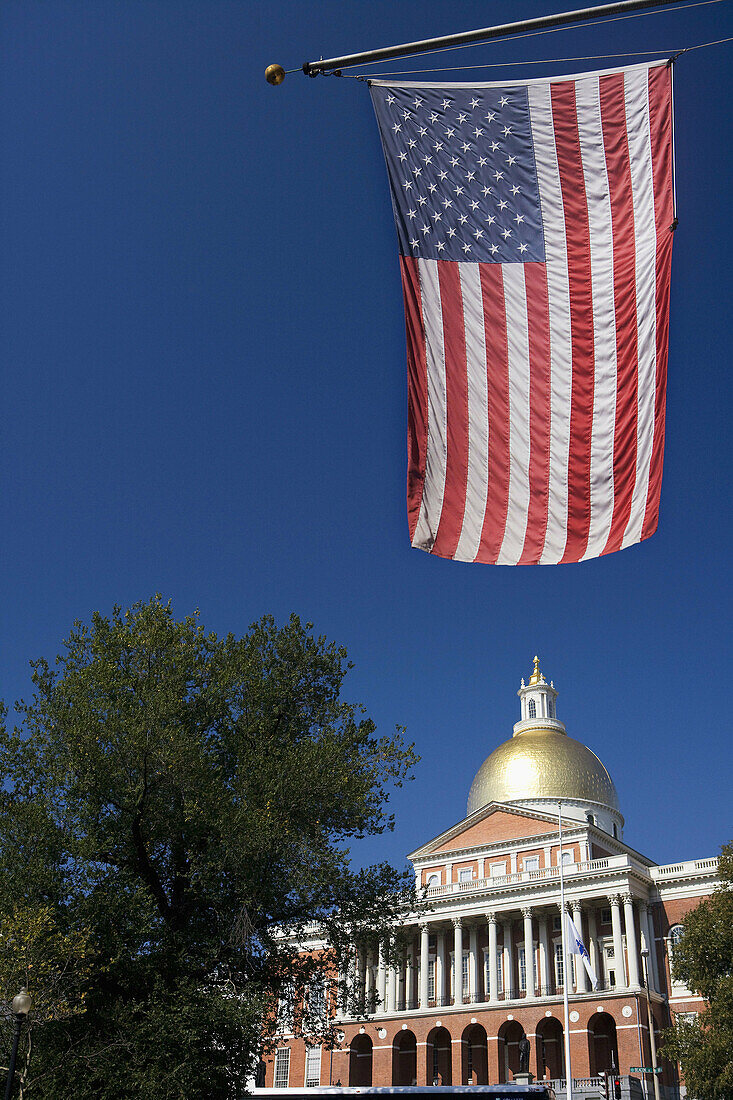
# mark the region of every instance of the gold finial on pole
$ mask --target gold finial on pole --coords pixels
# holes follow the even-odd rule
[[[535,655],[534,660],[534,669],[531,677],[529,683],[534,684],[540,683],[542,680],[542,676],[539,669],[539,657]]]
[[[284,81],[285,75],[285,71],[281,65],[277,64],[271,64],[265,69],[265,74],[267,82],[274,86],[278,86]]]

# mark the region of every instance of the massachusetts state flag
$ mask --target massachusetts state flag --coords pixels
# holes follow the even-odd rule
[[[598,987],[598,979],[593,969],[588,952],[576,927],[569,913],[565,912],[567,945],[569,953],[580,955],[594,990]]]
[[[650,536],[657,527],[663,458],[669,298],[673,219],[671,69],[665,63],[522,83],[464,85],[369,82],[387,163],[400,249],[407,332],[408,380],[408,516],[412,545],[445,558],[501,564],[570,563],[621,549]]]

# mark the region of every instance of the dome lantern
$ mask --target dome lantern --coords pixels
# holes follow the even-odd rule
[[[552,681],[548,684],[539,667],[539,658],[534,656],[534,669],[527,685],[523,678],[518,693],[521,703],[521,721],[514,726],[515,735],[528,727],[526,722],[538,722],[545,728],[549,719],[554,727],[564,730],[564,725],[556,720],[556,704],[557,692],[554,688]]]

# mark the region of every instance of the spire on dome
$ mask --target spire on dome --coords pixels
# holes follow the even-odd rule
[[[535,655],[534,660],[534,670],[528,684],[532,685],[544,682],[544,677],[541,673],[539,667],[539,657]]]
[[[523,678],[518,693],[521,700],[521,718],[515,729],[515,734],[524,730],[526,723],[530,722],[535,724],[539,723],[544,728],[549,720],[551,727],[564,730],[564,725],[557,720],[556,707],[557,692],[553,683],[548,683],[539,666],[539,657],[535,655],[533,672],[526,686]]]

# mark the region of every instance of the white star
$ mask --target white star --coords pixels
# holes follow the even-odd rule
[[[510,167],[514,164],[518,157],[514,156],[509,156],[507,159],[507,163]]]
[[[505,136],[509,136],[512,132],[512,128],[505,126],[503,129],[503,133]]]
[[[504,174],[502,172],[496,171],[494,174],[494,178],[498,181],[502,179],[503,179]]]
[[[486,196],[489,194],[493,193],[493,189],[491,187],[485,186],[482,189],[482,193]]]
[[[483,230],[479,229],[478,229],[474,231],[474,235],[478,241],[483,235],[484,235]]]
[[[500,200],[498,204],[500,210],[503,210],[509,204],[504,200]]]
[[[473,132],[476,138],[478,138],[483,135],[484,132],[483,129],[476,127]]]
[[[452,200],[446,198],[446,199],[442,200],[442,202],[445,208],[451,207],[453,204]]]
[[[454,188],[454,193],[458,196],[462,194],[464,189],[461,186]]]
[[[472,98],[470,102],[472,108],[474,109],[478,106],[480,101],[476,98]]]
[[[510,236],[512,231],[510,229],[506,229],[502,231],[502,234],[505,240]]]
[[[470,182],[474,181],[475,176],[475,172],[471,171],[471,172],[467,173],[465,178]]]
[[[405,110],[402,112],[402,116],[404,120],[409,120],[412,116],[410,111],[409,110]]]
[[[448,236],[452,238],[456,233],[456,229],[454,228],[449,228],[447,232],[448,232]]]
[[[479,157],[481,158],[478,158],[478,162],[481,167],[485,166],[487,162],[487,158],[483,157]]]
[[[524,253],[526,251],[528,246],[525,244],[521,244],[520,243],[519,248],[520,253]]]
[[[432,157],[433,156],[427,155],[423,157],[423,160],[426,165],[432,162]]]
[[[388,104],[390,105],[395,102],[395,98],[392,94],[388,94],[386,98]]]
[[[465,224],[468,219],[467,215],[463,215],[459,215],[459,219],[458,219],[461,225]]]
[[[457,117],[459,125],[466,121],[467,116],[465,113],[461,112]]]
[[[519,194],[520,190],[519,186],[515,185],[511,188],[511,190],[513,195]]]
[[[401,131],[401,124],[397,123],[395,124],[394,124],[392,128],[395,133]]]
[[[438,174],[440,179],[443,180],[448,177],[447,176],[447,172],[443,170],[441,170]]]
[[[427,198],[423,196],[422,196],[418,198],[418,204],[422,206],[423,205],[427,202]]]
[[[478,201],[474,200],[470,203],[470,205],[471,209],[475,211],[478,207],[479,205]]]
[[[431,231],[431,227],[425,225],[424,224],[421,230],[425,235]]]
[[[508,99],[506,96],[502,96],[499,101],[499,105],[502,107],[506,105],[508,103]]]
[[[492,142],[490,147],[492,151],[492,152],[499,148],[499,144],[496,141]]]
[[[450,138],[455,134],[455,129],[451,128],[448,128],[445,132],[446,136]]]
[[[428,188],[431,194],[435,192],[437,189],[437,185],[433,184],[435,183],[429,183]]]
[[[404,152],[400,152],[399,157],[400,161],[403,162],[407,159],[407,154]]]
[[[486,217],[485,221],[490,225],[494,223],[495,219],[495,217],[491,215],[490,215]]]
[[[465,244],[462,246],[464,253],[467,253],[471,251],[471,247],[470,244]]]
[[[442,217],[442,212],[437,212],[433,213],[432,216],[435,221],[439,221]]]
[[[414,106],[416,109],[420,107],[424,101],[419,97],[414,100]]]
[[[468,143],[464,142],[461,147],[464,152],[464,153],[470,150],[472,146]]]
[[[494,254],[498,251],[498,246],[495,244],[491,244],[490,249],[491,253]]]
[[[445,248],[445,244],[442,242],[437,242],[436,246],[438,250],[442,252]]]
[[[485,117],[486,117],[487,122],[492,123],[495,117],[495,113],[490,111],[489,111]]]
[[[425,134],[427,133],[427,129],[424,127],[418,127],[418,132],[421,137],[426,135]]]
[[[443,146],[444,143],[440,142],[436,142],[433,147],[436,151],[438,151],[442,150]]]
[[[408,147],[409,148],[413,148],[415,147],[417,143],[415,139],[409,139],[407,143]]]
[[[446,99],[445,98],[442,102],[442,107],[445,111],[450,105],[450,101]]]
[[[430,123],[434,123],[438,120],[439,116],[439,115],[434,112],[432,112],[429,117]]]
[[[457,166],[459,163],[459,159],[455,157],[451,157],[453,158],[450,158],[450,162],[453,167]]]
[[[420,175],[422,171],[422,169],[418,166],[419,167],[415,167],[412,169],[413,173],[416,177]]]
[[[413,248],[418,248],[419,246],[419,241],[415,239],[411,239],[410,243]]]
[[[407,217],[413,220],[416,216],[416,212],[414,209],[410,209],[407,213]]]
[[[412,181],[404,181],[403,183],[403,187],[408,190],[412,188]]]
[[[522,215],[517,214],[514,219],[517,223],[518,224],[522,223],[524,220],[524,216]]]

